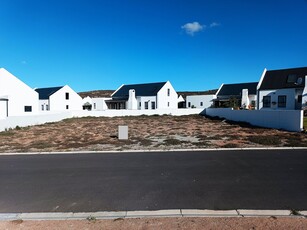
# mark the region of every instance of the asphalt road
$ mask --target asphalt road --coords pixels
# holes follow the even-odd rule
[[[47,155],[0,156],[0,213],[17,212],[79,212],[129,210],[191,209],[284,209],[307,210],[307,150],[245,150],[239,151],[174,152],[79,154]]]

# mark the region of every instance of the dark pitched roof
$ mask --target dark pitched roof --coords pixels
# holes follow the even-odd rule
[[[50,96],[62,88],[64,87],[62,86],[58,87],[54,87],[44,88],[36,88],[35,91],[38,92],[39,96],[40,101],[41,100],[44,100],[49,99]]]
[[[301,68],[295,68],[287,69],[275,70],[267,71],[264,77],[259,90],[281,89],[286,88],[304,88],[305,84],[305,77],[307,74],[307,67],[303,67]],[[300,79],[301,77],[301,80],[297,80]]]
[[[113,95],[112,94],[112,98],[119,99],[124,99],[122,100],[128,99],[129,95],[129,90],[134,88],[136,96],[156,96],[157,94],[160,90],[166,83],[167,82],[159,82],[157,83],[138,84],[124,85]]]
[[[252,83],[247,83],[229,84],[224,84],[221,89],[218,93],[217,96],[241,96],[242,94],[242,90],[244,89],[248,89],[248,94],[252,94],[256,95],[257,88],[258,82],[250,82]]]

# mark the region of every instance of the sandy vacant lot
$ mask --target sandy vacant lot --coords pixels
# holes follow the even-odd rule
[[[251,218],[203,218],[199,217],[197,218],[156,218],[134,219],[97,220],[91,221],[84,220],[56,221],[24,221],[20,220],[12,221],[4,221],[0,222],[0,229],[13,229],[34,230],[43,229],[47,230],[50,229],[112,229],[116,230],[123,229],[127,230],[146,229],[153,229],[157,230],[168,229],[200,229],[205,230],[209,229],[240,230],[261,230],[265,229],[278,230],[302,230],[307,229],[307,219],[294,217],[288,218],[265,217]]]
[[[183,116],[177,117],[164,115],[164,116],[117,117],[113,118],[100,117],[96,118],[92,117],[67,119],[60,122],[41,125],[23,128],[18,128],[0,133],[0,152],[54,151],[91,150],[128,150],[151,149],[161,150],[168,149],[201,148],[220,148],[251,147],[286,146],[303,147],[307,147],[307,135],[304,133],[298,133],[269,129],[253,127],[246,124],[231,123],[224,121],[211,119],[198,115]],[[128,125],[129,129],[129,140],[118,140],[118,125]]]

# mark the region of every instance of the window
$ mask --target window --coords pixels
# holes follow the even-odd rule
[[[298,100],[297,98],[298,102],[298,103],[302,103],[302,95],[298,95]]]
[[[46,106],[46,110],[49,110],[49,106],[47,104]]]
[[[271,106],[271,96],[263,96],[263,107],[266,108],[270,108]]]
[[[43,112],[44,110],[44,105],[41,105],[41,108]]]
[[[68,110],[69,109],[69,105],[66,105],[66,109]]]
[[[200,102],[200,106],[203,106],[203,102]]]
[[[288,74],[287,83],[296,83],[297,81],[297,75],[295,74],[290,74],[289,76]]]
[[[27,112],[32,112],[32,106],[24,106],[24,111]]]
[[[286,106],[286,96],[285,95],[281,95],[279,96],[278,97],[278,107],[285,108]]]
[[[168,102],[168,108],[170,106],[170,102]]]
[[[151,109],[156,109],[155,106],[155,102],[153,102],[155,101],[151,102]]]
[[[96,103],[93,103],[93,106],[95,110],[96,108]]]
[[[167,89],[167,96],[170,96],[170,89]]]
[[[139,106],[141,109],[141,102],[139,102]]]
[[[65,96],[66,100],[69,100],[69,93],[67,92],[66,91]]]
[[[148,107],[148,102],[145,102],[145,108],[147,111]]]
[[[254,100],[251,101],[251,105],[254,109],[256,105],[256,101]]]
[[[188,102],[188,106],[190,109],[191,106],[191,102]]]

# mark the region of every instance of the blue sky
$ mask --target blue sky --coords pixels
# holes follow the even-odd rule
[[[214,89],[219,87],[221,83],[232,83],[258,81],[264,68],[275,69],[307,66],[307,0],[106,0],[0,0],[0,65],[32,87],[47,87],[69,84],[76,92],[100,89],[116,89],[122,84],[154,82],[170,80],[177,91],[185,90],[189,91]]]

